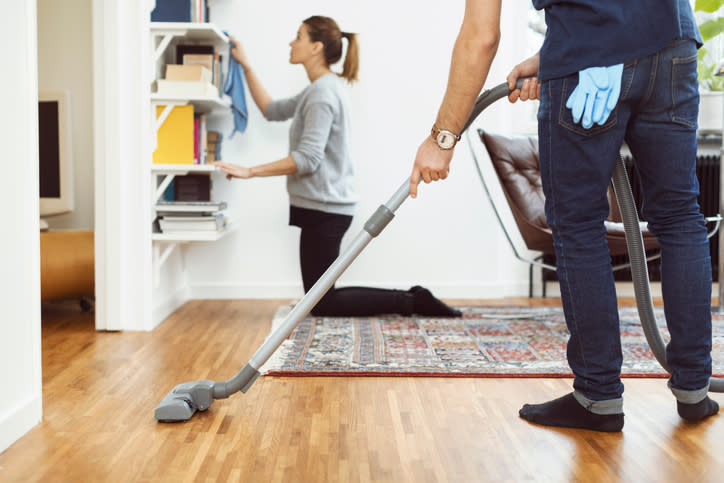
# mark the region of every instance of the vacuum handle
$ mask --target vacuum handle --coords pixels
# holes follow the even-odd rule
[[[465,123],[460,134],[466,130],[483,110],[499,99],[507,96],[512,92],[509,88],[507,81],[483,92],[477,99],[466,122]],[[516,83],[516,89],[521,89],[524,81],[533,77],[524,77],[518,79]]]

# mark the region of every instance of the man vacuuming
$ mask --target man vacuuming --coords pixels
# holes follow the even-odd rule
[[[643,195],[643,215],[661,247],[661,273],[665,315],[671,339],[666,348],[666,360],[672,375],[667,383],[676,399],[678,414],[687,421],[699,421],[718,413],[718,404],[707,396],[711,371],[711,262],[705,224],[697,200],[699,188],[695,170],[697,143],[696,134],[699,99],[697,77],[697,49],[702,45],[689,0],[532,0],[536,9],[545,10],[547,33],[540,52],[515,67],[507,78],[512,91],[519,77],[536,76],[510,95],[510,101],[540,99],[538,119],[541,176],[546,200],[546,218],[553,232],[562,302],[570,337],[567,348],[568,362],[574,374],[573,393],[542,404],[524,404],[519,416],[537,424],[610,432],[621,431],[624,423],[621,372],[622,356],[615,285],[603,223],[609,211],[607,191],[621,145],[625,141],[633,155]],[[414,199],[420,179],[427,183],[447,178],[454,148],[477,94],[481,91],[497,50],[500,33],[501,0],[467,0],[463,22],[453,52],[447,89],[431,131],[417,151],[411,177],[410,194]]]

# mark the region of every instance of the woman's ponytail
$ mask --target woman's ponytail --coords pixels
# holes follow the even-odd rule
[[[357,40],[357,35],[353,33],[342,32],[342,36],[347,39],[348,43],[347,50],[343,66],[343,71],[340,75],[351,83],[357,81],[358,70],[359,66],[359,48]]]

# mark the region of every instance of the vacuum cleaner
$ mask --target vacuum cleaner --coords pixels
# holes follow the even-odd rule
[[[268,337],[242,369],[233,377],[226,381],[203,380],[183,383],[174,387],[155,409],[155,417],[158,422],[181,422],[189,420],[195,412],[207,410],[215,399],[224,399],[240,391],[245,393],[259,376],[259,369],[305,317],[373,238],[379,235],[394,217],[394,213],[409,196],[409,177],[385,204],[381,205],[367,221],[362,230],[290,312],[282,323]],[[650,290],[645,252],[636,209],[623,160],[620,155],[612,179],[616,197],[622,216],[634,283],[635,295],[639,315],[647,341],[661,366],[668,371],[665,354],[665,345],[657,326]],[[482,93],[477,99],[463,128],[463,133],[483,110],[498,99],[508,96],[511,92],[506,82]],[[711,378],[709,391],[724,392],[724,379]],[[519,79],[516,88],[521,89],[524,79]]]

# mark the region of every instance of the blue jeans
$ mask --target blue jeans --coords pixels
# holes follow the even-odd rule
[[[667,362],[671,371],[669,386],[681,402],[699,402],[706,394],[711,374],[711,264],[705,223],[697,201],[699,186],[696,176],[696,131],[699,99],[697,79],[697,53],[694,41],[676,41],[657,53],[624,66],[620,101],[605,124],[587,129],[573,122],[570,110],[564,105],[578,82],[578,74],[542,83],[539,113],[540,166],[546,202],[546,216],[553,233],[563,306],[570,337],[567,348],[568,361],[574,374],[574,390],[588,402],[622,400],[623,386],[620,377],[622,357],[615,285],[603,223],[609,212],[607,191],[622,142],[626,141],[635,159],[635,167],[642,186],[643,216],[661,246],[661,269],[664,309],[671,340],[666,349]]]

